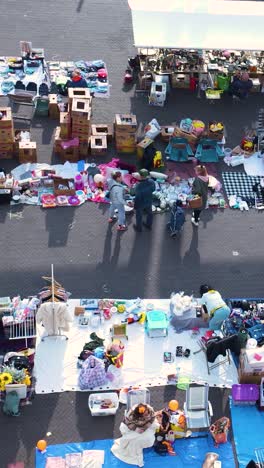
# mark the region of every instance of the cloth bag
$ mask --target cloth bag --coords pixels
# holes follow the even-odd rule
[[[95,387],[99,387],[106,384],[107,380],[104,363],[102,360],[98,359],[93,356],[89,356],[84,362],[81,369],[79,376],[79,386],[81,390],[91,389]]]

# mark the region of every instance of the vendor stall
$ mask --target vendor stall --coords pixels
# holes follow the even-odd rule
[[[139,81],[141,89],[148,89],[152,81],[160,81],[159,75],[171,76],[170,83],[173,88],[187,88],[194,91],[199,81],[199,89],[206,90],[207,88],[226,91],[236,71],[248,71],[253,82],[252,91],[261,91],[263,79],[263,59],[262,46],[263,38],[255,36],[255,31],[261,29],[264,13],[264,9],[261,3],[225,1],[206,1],[202,0],[186,4],[182,2],[170,1],[163,5],[147,1],[130,0],[129,5],[132,11],[132,15],[135,46],[139,49],[140,66]],[[212,95],[207,97],[211,100],[216,98]]]

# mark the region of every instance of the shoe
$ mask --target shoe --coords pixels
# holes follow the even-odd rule
[[[186,349],[183,354],[185,356],[183,357],[189,358],[191,352],[190,349]]]
[[[133,227],[133,229],[137,232],[142,232],[142,228],[140,228],[134,224]]]
[[[192,224],[196,226],[197,228],[199,226],[199,222],[196,222],[194,218],[191,219]]]
[[[152,226],[145,223],[143,223],[144,227],[145,227],[149,230],[152,230]]]
[[[183,355],[183,347],[181,346],[177,346],[176,349],[176,357],[182,357]]]
[[[127,226],[125,225],[118,225],[117,230],[120,231],[126,231],[127,230]]]

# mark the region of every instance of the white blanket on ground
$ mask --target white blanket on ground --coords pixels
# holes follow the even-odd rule
[[[121,422],[120,430],[123,436],[115,441],[111,449],[112,453],[119,459],[123,462],[141,467],[144,465],[143,458],[143,449],[148,448],[153,446],[155,439],[155,432],[159,425],[156,421],[143,433],[138,433],[134,431],[129,430],[125,424]]]
[[[247,158],[244,158],[244,169],[247,175],[250,176],[264,176],[264,160],[263,156],[259,157],[259,153],[254,153],[251,157]]]
[[[177,334],[171,326],[167,338],[148,338],[143,325],[136,323],[127,326],[129,340],[123,340],[125,345],[124,364],[121,374],[121,381],[119,385],[111,382],[99,389],[119,389],[120,387],[140,385],[148,387],[166,385],[167,381],[167,375],[175,373],[189,377],[191,381],[206,383],[212,385],[229,387],[238,382],[237,370],[232,360],[231,365],[223,364],[216,368],[208,375],[204,352],[193,355],[193,352],[198,350],[197,338],[192,338],[191,330]],[[49,393],[67,391],[78,391],[78,380],[79,370],[77,366],[77,359],[85,343],[90,342],[90,333],[95,332],[110,340],[110,333],[111,321],[107,321],[96,329],[88,327],[83,329],[79,325],[76,317],[70,327],[70,331],[66,333],[69,339],[67,341],[62,338],[46,338],[42,343],[41,338],[44,333],[43,326],[38,329],[39,335],[37,339],[35,363],[36,389],[36,393]],[[170,351],[175,356],[176,345],[191,349],[191,354],[189,358],[176,358],[173,363],[163,363],[163,351]],[[155,307],[168,312],[169,308],[169,300],[143,300],[147,304],[151,302]],[[69,308],[73,316],[75,306],[80,305],[80,300],[68,300]],[[112,320],[122,320],[122,315],[116,314]]]

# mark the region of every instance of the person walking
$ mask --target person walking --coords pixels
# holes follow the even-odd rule
[[[194,209],[193,212],[191,221],[197,228],[199,225],[200,215],[203,209],[205,209],[207,204],[208,195],[208,191],[209,177],[205,166],[201,165],[197,165],[195,169],[196,176],[193,183],[192,189],[192,193],[201,197],[202,201],[201,207],[198,209]]]
[[[141,169],[139,172],[141,179],[136,186],[135,191],[135,198],[134,207],[136,211],[136,223],[133,228],[138,232],[142,232],[142,223],[147,229],[151,230],[152,228],[153,217],[152,208],[153,193],[155,190],[155,184],[153,180],[149,176],[149,172],[145,169]],[[143,223],[143,216],[144,212],[146,215],[146,221],[147,222]]]
[[[122,175],[120,171],[118,171],[113,173],[111,179],[108,180],[109,196],[111,204],[110,205],[108,222],[111,223],[114,221],[115,215],[115,211],[118,210],[118,224],[117,231],[125,231],[127,228],[126,224],[125,209],[125,197],[124,199],[125,192],[125,188],[122,182]]]

